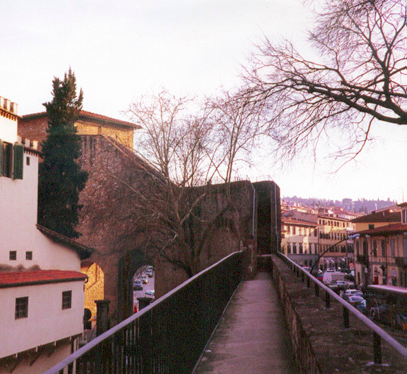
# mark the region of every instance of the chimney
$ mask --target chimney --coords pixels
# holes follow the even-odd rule
[[[10,112],[15,113],[13,114],[17,114],[18,108],[18,104],[14,102],[11,102],[10,105]]]
[[[5,98],[3,98],[3,107],[6,111],[10,111],[9,106],[10,108],[10,100]]]

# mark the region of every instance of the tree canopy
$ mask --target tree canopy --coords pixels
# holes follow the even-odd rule
[[[43,160],[39,167],[39,178],[38,223],[66,236],[75,238],[79,237],[79,233],[74,229],[78,222],[79,200],[79,193],[85,186],[88,176],[86,172],[82,171],[76,160],[80,157],[81,147],[80,140],[76,134],[75,122],[78,118],[82,107],[83,97],[82,89],[77,96],[76,87],[76,78],[70,68],[62,80],[54,78],[53,82],[52,101],[45,103],[48,116],[47,138],[42,144]]]
[[[309,34],[309,43],[319,55],[313,60],[306,59],[288,39],[278,43],[267,39],[259,46],[246,69],[243,96],[249,101],[256,104],[258,109],[265,116],[270,135],[276,142],[282,152],[291,157],[308,146],[317,147],[321,135],[333,129],[339,129],[339,133],[346,135],[348,141],[346,146],[340,150],[340,154],[353,157],[361,151],[368,140],[373,122],[383,122],[399,125],[407,125],[407,3],[403,0],[324,0],[316,4],[315,26]]]

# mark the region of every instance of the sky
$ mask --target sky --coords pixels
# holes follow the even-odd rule
[[[299,0],[68,0],[16,0],[4,1],[0,15],[0,33],[2,41],[0,56],[0,95],[18,103],[20,115],[45,111],[42,103],[51,100],[52,81],[55,76],[61,78],[70,66],[76,75],[78,86],[84,90],[84,110],[120,119],[126,120],[124,112],[135,99],[144,94],[158,91],[163,86],[176,95],[216,95],[220,86],[231,88],[239,86],[242,66],[246,64],[250,55],[265,36],[273,40],[287,38],[301,46],[305,45],[306,31],[312,24],[312,18]],[[322,152],[317,163],[308,155],[304,155],[281,168],[264,149],[253,150],[254,166],[238,171],[242,177],[248,175],[252,180],[272,179],[280,186],[282,196],[316,197],[329,199],[358,198],[402,200],[407,191],[407,166],[404,153],[407,140],[407,129],[393,125],[381,125],[373,129],[375,139],[355,162],[350,162],[334,173],[339,165]]]

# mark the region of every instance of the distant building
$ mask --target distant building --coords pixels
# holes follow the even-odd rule
[[[356,282],[363,285],[374,284],[386,284],[407,287],[407,203],[404,203],[390,209],[381,210],[353,220],[356,226],[356,230],[360,237],[355,240],[356,274]]]
[[[0,96],[0,271],[0,373],[31,374],[42,373],[72,353],[78,346],[78,341],[83,332],[84,296],[84,284],[87,277],[79,271],[82,259],[90,256],[90,249],[46,228],[36,225],[37,216],[38,161],[39,157],[38,143],[17,137],[17,105]]]
[[[282,217],[282,237],[281,250],[284,254],[297,263],[302,266],[312,267],[318,258],[318,227],[316,223],[297,220],[287,217]]]
[[[335,214],[324,215],[323,214],[318,216],[319,238],[319,254],[324,256],[319,261],[321,269],[334,268],[348,268],[353,266],[353,246],[351,242],[348,242],[348,236],[353,233],[353,225],[348,219],[340,218]]]
[[[354,262],[353,255],[353,244],[347,237],[354,232],[353,224],[349,220],[349,218],[354,218],[355,214],[350,213],[342,208],[332,207],[310,208],[297,204],[283,203],[282,214],[282,251],[294,261],[304,266],[308,266],[312,267],[317,260],[319,263],[317,268],[324,270],[328,268],[347,268],[352,267]]]

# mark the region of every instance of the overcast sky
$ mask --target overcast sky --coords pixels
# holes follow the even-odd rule
[[[20,115],[44,111],[42,103],[51,100],[51,84],[54,76],[62,77],[71,65],[76,75],[78,86],[84,90],[84,110],[125,120],[123,113],[133,100],[144,93],[155,91],[164,86],[176,94],[212,95],[221,85],[230,88],[238,86],[241,69],[256,44],[266,35],[270,38],[288,37],[303,45],[311,19],[299,0],[54,0],[12,0],[4,3],[0,15],[0,33],[2,41],[0,56],[0,95],[18,103]],[[240,171],[244,175],[248,174],[254,180],[269,176],[280,185],[283,196],[317,197],[339,199],[346,198],[391,198],[401,202],[403,191],[407,194],[407,165],[405,161],[406,129],[384,124],[375,131],[376,140],[356,162],[349,163],[333,175],[334,165],[322,155],[316,165],[309,156],[299,159],[282,170],[274,167],[275,162],[263,151],[255,155],[256,165],[250,169]]]

